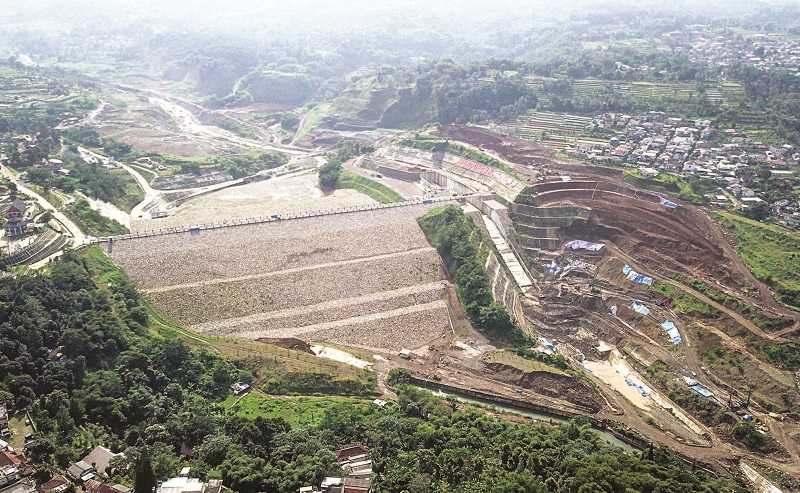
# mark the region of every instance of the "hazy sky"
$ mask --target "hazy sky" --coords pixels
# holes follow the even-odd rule
[[[305,32],[310,30],[347,32],[356,29],[368,29],[381,22],[380,27],[391,26],[393,21],[400,25],[419,18],[441,23],[443,32],[457,33],[460,27],[467,30],[476,26],[489,25],[494,29],[505,21],[509,27],[532,25],[536,19],[558,19],[569,14],[623,12],[633,9],[638,12],[671,9],[677,14],[692,12],[736,17],[741,12],[763,10],[765,4],[800,4],[800,0],[469,0],[0,0],[0,23],[22,24],[33,21],[65,23],[78,27],[93,26],[107,27],[144,20],[178,29],[217,29],[247,34],[248,29],[267,29],[271,26],[278,26],[283,30]]]
[[[392,12],[398,15],[449,16],[477,18],[501,14],[509,16],[537,14],[544,15],[576,10],[586,11],[614,6],[636,6],[640,8],[649,4],[660,7],[673,6],[677,11],[695,9],[725,11],[733,11],[748,7],[752,8],[762,3],[792,3],[797,4],[800,0],[745,1],[741,0],[669,0],[667,2],[652,0],[309,0],[0,0],[0,10],[25,15],[40,15],[77,17],[95,14],[118,15],[186,17],[211,19],[218,17],[247,15],[307,17],[331,16],[339,17],[358,16],[375,11]]]

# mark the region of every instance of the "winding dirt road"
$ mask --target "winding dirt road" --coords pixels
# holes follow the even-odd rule
[[[17,189],[24,194],[34,199],[43,210],[50,211],[54,219],[59,222],[72,237],[73,245],[75,247],[81,246],[87,243],[89,239],[81,230],[71,219],[61,212],[42,196],[30,188],[12,172],[9,168],[0,163],[0,171],[4,177],[16,185]]]

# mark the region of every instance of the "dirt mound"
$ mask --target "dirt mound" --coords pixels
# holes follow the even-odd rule
[[[552,150],[544,146],[532,142],[497,134],[481,128],[452,125],[439,127],[438,133],[445,138],[461,141],[485,149],[490,150],[513,162],[525,165],[541,165],[545,164],[552,165],[557,164]]]
[[[499,363],[486,363],[486,367],[494,372],[493,377],[498,380],[522,387],[552,398],[561,399],[587,409],[592,413],[596,413],[604,409],[599,396],[592,387],[575,377],[542,371],[524,372],[519,369]]]
[[[591,165],[568,163],[559,163],[558,166],[559,170],[567,173],[574,178],[579,176],[594,177],[603,177],[618,180],[622,180],[624,176],[624,172],[622,169],[605,167],[595,165]]]
[[[257,341],[277,346],[282,348],[306,353],[310,354],[314,354],[309,343],[297,338],[259,338]]]

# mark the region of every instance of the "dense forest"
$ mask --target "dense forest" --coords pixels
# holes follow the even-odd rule
[[[488,276],[484,267],[489,247],[481,243],[480,234],[472,222],[458,206],[452,205],[443,208],[433,209],[419,219],[419,224],[431,244],[435,246],[446,263],[448,270],[453,276],[458,287],[459,298],[474,326],[494,340],[512,344],[523,344],[530,341],[511,317],[504,306],[494,301]]]
[[[174,475],[180,465],[191,465],[202,478],[221,478],[227,486],[241,493],[289,492],[339,471],[333,453],[336,447],[353,441],[367,443],[376,467],[375,491],[420,493],[475,491],[498,492],[682,492],[691,491],[720,492],[739,491],[736,485],[689,470],[660,449],[631,454],[610,446],[580,421],[560,426],[513,424],[399,384],[399,401],[383,409],[338,404],[327,410],[319,425],[294,428],[281,418],[246,419],[229,415],[213,403],[227,394],[231,381],[250,379],[249,372],[209,352],[196,350],[152,330],[147,308],[133,286],[121,275],[100,267],[94,258],[71,253],[53,265],[46,274],[24,274],[0,280],[0,397],[15,411],[29,409],[38,429],[27,449],[30,458],[44,465],[61,469],[98,444],[126,453],[126,458],[112,463],[111,479],[132,485],[135,465],[147,456],[158,479]],[[49,477],[46,466],[37,476],[41,481]]]

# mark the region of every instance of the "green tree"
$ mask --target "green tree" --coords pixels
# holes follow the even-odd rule
[[[138,493],[151,493],[155,490],[156,484],[156,480],[150,459],[146,451],[136,464],[134,476],[134,490]]]

